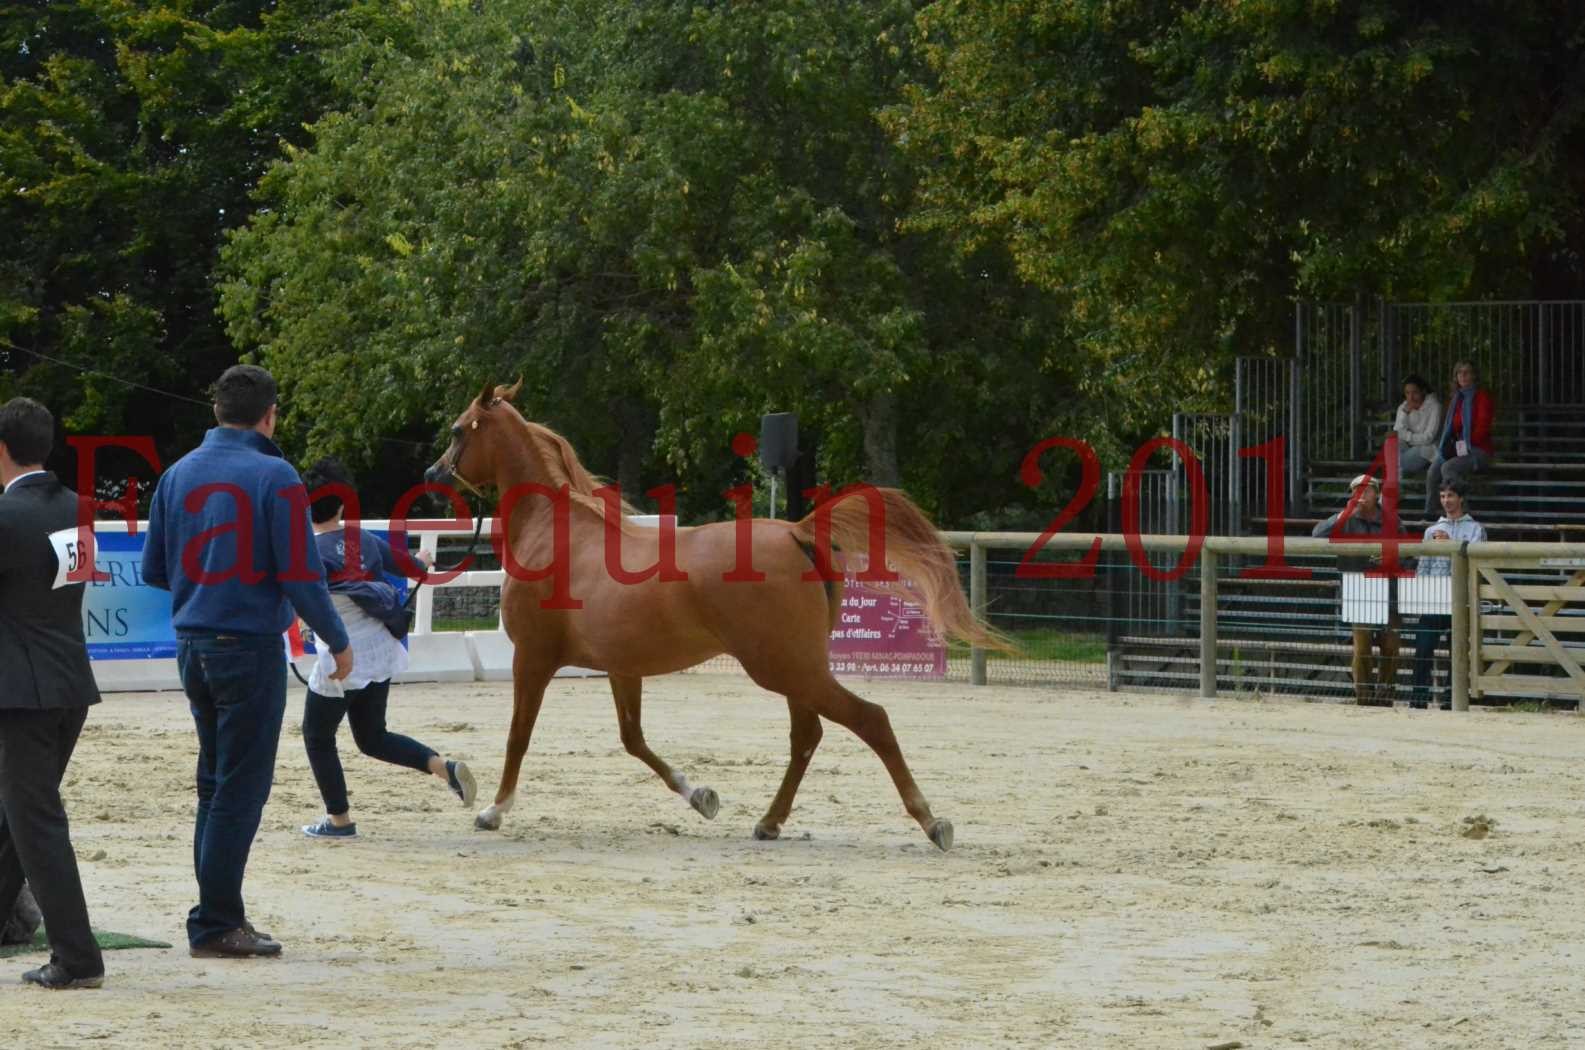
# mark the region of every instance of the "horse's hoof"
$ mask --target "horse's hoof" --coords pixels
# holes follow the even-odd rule
[[[952,848],[954,834],[951,822],[943,819],[936,819],[930,826],[927,832],[929,839],[943,852],[948,851]]]
[[[474,825],[477,830],[498,831],[501,826],[501,815],[482,811],[475,818]]]
[[[699,787],[692,791],[689,798],[689,804],[708,821],[715,818],[719,809],[719,797],[715,791],[707,787]]]
[[[753,830],[753,835],[754,839],[762,841],[777,840],[780,835],[780,826],[768,825],[761,823],[757,823]]]

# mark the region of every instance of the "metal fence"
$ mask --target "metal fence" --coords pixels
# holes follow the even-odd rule
[[[1181,617],[1170,630],[1150,631],[1132,618],[1096,624],[1092,609],[1130,607],[1117,599],[1144,571],[1141,551],[1182,556],[1196,543],[1190,536],[1067,535],[1048,539],[1050,556],[1073,557],[1099,539],[1103,548],[1093,578],[1042,581],[1043,601],[1024,604],[1047,613],[1002,613],[991,573],[981,582],[971,573],[971,600],[996,625],[1026,645],[1016,654],[969,654],[969,682],[1094,686],[1100,660],[1092,641],[1104,636],[1106,687],[1192,693],[1273,693],[1365,703],[1467,707],[1472,693],[1489,701],[1530,701],[1585,707],[1585,544],[1525,543],[1403,543],[1396,550],[1407,566],[1416,558],[1443,559],[1444,572],[1427,570],[1402,581],[1371,576],[1365,562],[1382,554],[1379,541],[1342,544],[1308,538],[1287,540],[1288,561],[1313,573],[1302,580],[1251,579],[1235,563],[1265,554],[1265,539],[1206,537],[1181,583]],[[1026,548],[1040,538],[1034,534],[947,533],[949,540],[989,563],[989,552]],[[1496,566],[1527,566],[1505,582],[1494,577]],[[1514,662],[1524,664],[1524,673],[1506,672]]]
[[[1194,499],[1204,499],[1207,535],[1241,535],[1243,531],[1242,471],[1243,463],[1239,453],[1243,445],[1242,420],[1239,415],[1174,413],[1171,434],[1194,454],[1203,487],[1198,493],[1188,464],[1174,452],[1173,459],[1173,495],[1183,506],[1177,524],[1180,531],[1185,526]]]
[[[1398,386],[1405,374],[1418,373],[1443,397],[1450,391],[1453,365],[1460,360],[1472,360],[1480,373],[1482,385],[1493,392],[1500,405],[1578,405],[1585,402],[1585,301],[1507,301],[1442,304],[1383,304],[1376,384],[1369,387],[1380,401],[1394,405],[1401,399]]]
[[[1295,355],[1300,381],[1296,420],[1299,430],[1292,450],[1295,466],[1302,471],[1304,462],[1356,458],[1360,453],[1358,429],[1365,416],[1362,393],[1367,389],[1366,364],[1361,349],[1363,345],[1362,309],[1356,305],[1299,303],[1296,310]]]
[[[1173,581],[1161,581],[1141,573],[1124,574],[1127,562],[1113,553],[1104,557],[1099,571],[1104,571],[1104,592],[1108,636],[1114,638],[1121,629],[1143,634],[1174,634],[1181,630],[1183,617],[1181,584]],[[1128,479],[1124,473],[1113,472],[1108,475],[1108,528],[1114,532],[1135,531],[1152,534],[1177,534],[1188,530],[1181,467],[1175,455],[1172,469],[1137,472],[1137,517],[1131,521],[1123,512]],[[1144,558],[1158,574],[1169,570],[1173,560],[1167,552],[1146,552]],[[998,613],[1005,594],[1000,590],[991,596],[990,612]],[[1042,588],[1045,602],[1061,601],[1053,597],[1050,588]]]
[[[1293,358],[1240,357],[1235,364],[1235,410],[1243,443],[1246,448],[1259,448],[1279,438],[1284,439],[1277,473],[1279,484],[1290,487],[1283,492],[1286,506],[1299,506],[1303,496],[1300,475],[1287,472],[1288,459],[1297,452],[1294,436],[1301,432],[1295,417],[1300,379],[1299,363]],[[1263,514],[1270,505],[1268,498],[1270,476],[1265,463],[1246,459],[1241,462],[1238,486],[1240,505],[1252,514]]]
[[[1137,536],[1057,534],[1043,543],[1037,533],[943,533],[943,538],[966,555],[958,564],[970,601],[991,624],[1014,639],[1018,651],[1008,654],[948,648],[946,681],[1103,690],[1150,690],[1192,694],[1284,694],[1336,701],[1408,704],[1421,699],[1462,707],[1471,695],[1495,702],[1527,699],[1571,706],[1585,695],[1585,544],[1402,544],[1398,552],[1408,566],[1416,556],[1446,558],[1451,570],[1440,578],[1445,612],[1422,604],[1425,582],[1374,580],[1364,572],[1367,560],[1380,554],[1379,542],[1340,543],[1304,538],[1284,539],[1283,561],[1311,573],[1305,579],[1267,579],[1245,572],[1269,554],[1265,538],[1165,535],[1150,530],[1179,522],[1183,506],[1172,498],[1173,471],[1143,472],[1139,479]],[[422,592],[416,634],[450,628],[488,631],[497,609],[501,572],[482,564],[449,584]],[[1113,475],[1110,519],[1122,519],[1123,477]],[[699,666],[702,671],[737,672],[736,660],[722,656]],[[1091,570],[1080,563],[1097,539],[1102,543]],[[1077,570],[1056,578],[1049,570],[1059,563]],[[441,561],[451,563],[463,548],[448,546]],[[438,538],[429,532],[421,544],[433,552]],[[478,605],[455,605],[463,593]],[[1501,581],[1482,568],[1503,571]]]
[[[1132,551],[1123,535],[1054,537],[1032,564],[1078,564],[1087,543],[1104,540],[1092,572],[1072,579],[1032,578],[1026,558],[1039,540],[1038,534],[947,533],[968,556],[959,562],[965,586],[989,623],[1016,641],[1016,653],[978,653],[960,645],[949,648],[945,678],[948,682],[1108,691],[1152,691],[1195,696],[1207,688],[1225,695],[1284,695],[1322,701],[1408,706],[1420,701],[1451,706],[1456,695],[1471,695],[1479,680],[1469,671],[1461,691],[1455,684],[1455,662],[1469,668],[1477,651],[1511,654],[1515,642],[1529,646],[1529,660],[1552,659],[1547,649],[1484,603],[1485,619],[1408,613],[1410,583],[1371,580],[1363,570],[1372,545],[1342,545],[1311,539],[1289,540],[1285,561],[1313,572],[1308,580],[1251,579],[1242,569],[1264,561],[1264,539],[1210,537],[1179,580],[1152,579],[1172,572],[1187,557],[1188,537],[1141,535]],[[1543,688],[1530,665],[1514,687],[1487,689],[1483,703],[1539,702],[1568,707],[1585,691],[1555,666]],[[1526,551],[1529,559],[1585,549],[1554,544],[1496,544],[1492,549]],[[1401,554],[1410,567],[1415,553],[1458,557],[1454,544],[1404,544]],[[1565,583],[1564,570],[1548,569],[1522,577],[1524,586]],[[697,670],[726,673],[741,670],[726,656],[703,663]],[[1569,650],[1585,659],[1585,639],[1576,639]],[[1585,629],[1585,613],[1576,609],[1576,623]],[[1559,618],[1538,610],[1554,628]],[[1356,673],[1356,652],[1365,654]]]
[[[1585,301],[1514,301],[1430,304],[1357,301],[1352,304],[1296,303],[1293,356],[1286,358],[1241,358],[1235,369],[1235,407],[1246,445],[1256,445],[1280,433],[1286,437],[1288,507],[1298,513],[1305,510],[1304,474],[1311,463],[1367,460],[1401,399],[1401,383],[1408,374],[1419,374],[1445,399],[1455,362],[1471,360],[1503,412],[1521,409],[1564,414],[1585,404]],[[1247,459],[1237,483],[1246,508],[1262,505],[1253,493],[1265,483]]]

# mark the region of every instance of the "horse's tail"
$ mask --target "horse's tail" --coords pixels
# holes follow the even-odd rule
[[[864,581],[869,586],[894,593],[920,606],[933,626],[945,638],[955,638],[981,648],[1015,651],[1014,643],[973,614],[961,589],[954,552],[942,541],[930,519],[899,489],[857,486],[822,504],[794,525],[795,536],[815,548],[816,566],[833,565],[832,550],[865,554],[873,566],[882,555],[887,566],[904,578],[893,583]],[[871,514],[879,514],[881,523],[872,540]]]

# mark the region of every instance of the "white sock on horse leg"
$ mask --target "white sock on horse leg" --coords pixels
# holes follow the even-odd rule
[[[504,800],[497,803],[493,802],[480,812],[480,816],[488,820],[493,820],[505,815],[513,806],[515,799],[515,792]]]

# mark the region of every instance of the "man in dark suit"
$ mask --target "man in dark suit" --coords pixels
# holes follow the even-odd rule
[[[51,950],[50,962],[23,975],[23,981],[54,989],[100,987],[104,971],[102,955],[90,928],[84,895],[59,788],[90,706],[100,700],[84,640],[81,612],[85,588],[79,569],[93,554],[79,545],[76,495],[41,467],[53,445],[54,421],[46,407],[20,396],[0,406],[0,536],[0,796],[5,821],[0,829],[0,900],[9,909],[26,878],[42,910]]]

